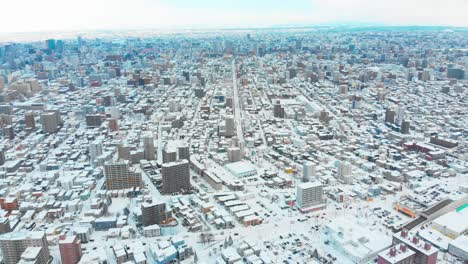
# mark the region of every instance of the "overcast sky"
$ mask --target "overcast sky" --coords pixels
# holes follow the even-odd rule
[[[279,25],[311,25],[325,23],[361,23],[399,25],[435,25],[468,26],[468,0],[1,0],[0,33],[42,31],[58,31],[104,29],[160,28],[183,27],[247,27]]]

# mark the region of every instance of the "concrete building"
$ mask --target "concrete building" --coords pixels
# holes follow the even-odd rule
[[[142,137],[143,144],[144,150],[144,159],[147,160],[155,160],[155,152],[154,139],[152,135],[151,134],[147,134]]]
[[[310,161],[306,161],[303,165],[303,181],[305,182],[312,181],[316,176],[316,164]]]
[[[438,249],[434,247],[430,244],[426,242],[420,241],[418,237],[410,233],[406,230],[401,230],[403,231],[393,234],[393,240],[392,244],[394,245],[403,243],[407,245],[411,250],[415,252],[414,259],[412,263],[417,264],[436,264],[437,260]]]
[[[180,143],[178,147],[178,159],[185,159],[189,160],[190,156],[189,145],[186,143]]]
[[[463,261],[468,262],[468,236],[461,236],[449,242],[448,249],[449,252],[454,255],[462,259]]]
[[[346,162],[339,162],[337,172],[337,179],[341,180],[346,181],[347,177],[352,175],[352,166],[350,163]]]
[[[162,192],[165,194],[170,194],[178,192],[183,192],[187,191],[191,188],[190,177],[189,162],[190,161],[186,160],[173,161],[175,162],[164,163],[162,166]]]
[[[127,161],[120,161],[114,163],[106,164],[104,167],[104,173],[106,180],[106,185],[108,190],[114,190],[130,188],[135,187],[141,187],[143,183],[142,182],[142,177],[140,169],[134,167],[130,167],[129,162]]]
[[[96,166],[96,161],[99,156],[103,154],[102,147],[102,141],[100,140],[95,140],[95,141],[89,144],[89,151],[91,164],[94,166]]]
[[[379,253],[378,257],[377,264],[412,264],[414,260],[415,252],[408,248],[408,246],[404,244],[399,244],[394,246],[389,249],[384,250],[383,252]]]
[[[387,109],[385,113],[385,123],[393,123],[395,122],[396,112],[393,110]]]
[[[40,115],[40,117],[42,125],[42,129],[47,133],[54,133],[58,131],[59,127],[58,119],[59,119],[57,112],[45,112]]]
[[[229,162],[237,162],[241,160],[241,151],[239,147],[231,147],[227,149],[228,158]]]
[[[173,162],[177,161],[177,151],[176,149],[171,147],[172,146],[166,146],[163,150],[162,152],[163,156],[163,163],[166,163]]]
[[[31,112],[26,112],[25,115],[25,123],[26,127],[33,129],[36,127],[35,118],[34,114]]]
[[[279,118],[284,118],[285,114],[285,111],[282,105],[281,104],[280,100],[276,100],[273,106],[273,111],[274,117]]]
[[[239,162],[235,162],[225,165],[225,168],[232,174],[236,177],[240,178],[244,177],[253,176],[257,174],[257,170],[255,166],[251,163],[246,161],[237,161]]]
[[[39,257],[40,263],[46,263],[50,257],[47,240],[46,236],[44,232],[36,231],[18,231],[16,232],[12,232],[0,235],[0,248],[2,252],[3,259],[3,263],[8,264],[15,264],[19,262],[23,253],[24,253],[27,248],[31,247],[35,247],[42,248],[39,252]]]
[[[81,243],[77,235],[65,235],[59,238],[59,249],[61,257],[62,264],[74,264],[78,263],[82,255]]]
[[[323,197],[323,186],[320,182],[316,181],[312,182],[301,183],[297,185],[296,194],[296,205],[302,212],[306,212],[318,210],[325,208],[325,201]]]
[[[227,137],[231,137],[236,135],[236,125],[234,115],[226,115],[225,118],[225,136]]]
[[[172,213],[171,212],[167,210],[166,203],[164,202],[157,202],[151,203],[145,202],[141,204],[142,218],[142,224],[146,227],[154,225],[158,225],[166,223],[168,219],[172,217]]]

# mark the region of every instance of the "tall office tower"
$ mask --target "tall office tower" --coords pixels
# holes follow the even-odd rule
[[[5,126],[3,129],[4,138],[11,140],[13,140],[15,138],[15,134],[14,129],[12,125],[7,125],[9,126]]]
[[[184,159],[189,160],[190,157],[189,146],[188,144],[184,142],[185,143],[180,143],[178,147],[178,159]]]
[[[296,49],[298,50],[302,49],[302,40],[298,39],[296,41]]]
[[[177,101],[173,100],[172,100],[170,101],[169,102],[169,111],[172,112],[178,112],[180,110],[179,103]]]
[[[63,40],[57,40],[56,43],[56,50],[59,52],[63,52],[64,50],[64,44]]]
[[[144,159],[147,160],[155,160],[155,152],[154,139],[152,135],[151,134],[147,134],[142,137],[142,139],[144,147]]]
[[[231,108],[232,110],[233,106],[233,97],[231,96],[227,97],[226,96],[226,100],[225,107],[227,108]]]
[[[177,150],[171,146],[167,145],[166,146],[162,151],[163,157],[163,163],[167,163],[177,161]]]
[[[306,182],[312,181],[315,176],[316,178],[316,164],[310,161],[306,161],[303,165],[303,181]]]
[[[98,157],[103,154],[102,148],[102,144],[103,144],[101,140],[95,140],[95,141],[90,143],[89,146],[90,160],[93,167],[96,166],[96,162],[97,158]]]
[[[279,118],[284,118],[284,109],[281,104],[280,100],[276,100],[273,106],[273,109],[274,117]]]
[[[325,202],[323,196],[323,186],[320,182],[317,181],[313,182],[301,183],[297,185],[296,196],[296,204],[299,209],[303,212],[308,212],[323,209],[325,205]]]
[[[109,121],[109,130],[112,132],[117,131],[119,130],[118,121],[118,120],[114,118],[110,118]]]
[[[33,113],[31,112],[26,112],[25,115],[25,124],[27,128],[29,128],[34,129],[36,126],[35,121],[35,117]]]
[[[345,95],[348,93],[348,86],[346,85],[339,85],[339,93]]]
[[[5,82],[3,77],[1,75],[0,78],[0,91],[3,91],[5,87]]]
[[[229,162],[236,162],[241,160],[241,151],[239,147],[231,147],[227,149],[228,157]]]
[[[339,162],[337,173],[337,178],[342,180],[348,176],[350,176],[352,173],[352,166],[350,163],[346,162]]]
[[[56,49],[56,43],[55,39],[48,39],[45,41],[46,47],[47,49],[54,50]]]
[[[104,106],[108,107],[113,106],[115,105],[115,101],[114,96],[110,95],[107,95],[103,97],[103,102]]]
[[[457,79],[461,80],[465,78],[465,70],[461,68],[455,68],[449,67],[447,70],[447,78],[452,79]]]
[[[288,76],[289,78],[287,79],[292,79],[296,77],[297,76],[297,72],[296,68],[292,67],[288,69],[287,74],[290,76]]]
[[[322,111],[324,110],[320,111],[319,117],[319,121],[324,122],[328,122],[330,118],[329,117],[329,113],[326,111]]]
[[[47,133],[56,133],[59,129],[59,125],[57,116],[57,112],[45,112],[40,115],[40,117],[42,125],[42,129]]]
[[[227,137],[231,137],[235,135],[236,135],[236,128],[235,119],[233,115],[226,115],[225,118],[225,136]]]
[[[403,134],[409,134],[410,128],[410,122],[403,119],[402,123],[401,124],[400,132]]]
[[[396,115],[395,111],[388,109],[387,109],[385,113],[385,123],[394,123],[395,121],[395,115]]]
[[[142,223],[144,227],[156,224],[161,224],[166,223],[168,219],[172,217],[171,211],[168,211],[166,207],[166,203],[161,201],[162,202],[152,203],[145,202],[141,204],[142,218]]]
[[[191,187],[190,179],[189,160],[180,160],[174,162],[164,163],[162,166],[162,193],[167,194],[172,194],[172,193],[188,191]]]
[[[23,253],[27,248],[34,247],[42,248],[43,249],[39,252],[38,261],[34,263],[46,263],[50,258],[50,256],[47,239],[45,233],[40,231],[16,231],[0,235],[0,248],[2,252],[3,258],[3,263],[8,264],[15,264],[19,262]]]
[[[188,71],[183,71],[183,73],[182,74],[186,81],[189,82],[190,80],[190,72]]]
[[[2,164],[3,166],[6,160],[5,155],[5,148],[1,147],[0,148],[0,167]]]
[[[74,264],[78,263],[81,258],[82,254],[82,253],[81,243],[77,235],[64,235],[60,237],[59,242],[59,249],[61,257],[62,264]]]
[[[87,115],[86,116],[86,123],[87,127],[100,127],[104,121],[105,120],[105,116],[100,114],[89,114]]]
[[[402,106],[398,106],[396,113],[395,119],[395,123],[399,125],[400,125],[404,118],[405,114],[405,108]]]
[[[130,151],[131,153],[131,147],[125,143],[120,143],[117,148],[118,154],[118,158],[124,160],[131,160],[131,156]]]
[[[106,185],[108,190],[114,190],[125,189],[135,187],[140,187],[143,185],[142,180],[142,175],[140,170],[136,167],[132,167],[129,165],[129,161],[125,160],[126,161],[121,161],[104,165],[104,173],[106,180]]]

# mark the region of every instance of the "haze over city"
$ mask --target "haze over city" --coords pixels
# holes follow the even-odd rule
[[[318,0],[294,0],[290,1],[274,0],[245,0],[233,1],[199,0],[195,1],[187,0],[83,0],[79,1],[71,0],[45,0],[41,1],[29,0],[8,1],[2,1],[2,16],[0,16],[0,33],[43,31],[66,31],[75,30],[163,28],[184,27],[188,28],[207,27],[211,28],[228,27],[259,27],[283,25],[309,25],[337,23],[360,24],[399,25],[419,25],[468,26],[468,18],[465,13],[468,8],[468,2],[464,0],[448,0],[444,1],[430,0]]]

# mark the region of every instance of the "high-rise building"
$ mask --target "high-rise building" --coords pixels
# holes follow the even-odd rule
[[[465,78],[465,70],[461,68],[451,68],[451,67],[447,69],[447,78],[453,79],[457,79],[461,80]]]
[[[162,192],[165,194],[170,194],[178,192],[183,192],[188,191],[191,187],[190,179],[189,160],[180,160],[174,162],[164,163],[162,166]]]
[[[352,166],[350,163],[346,162],[339,162],[339,163],[337,171],[337,179],[343,180],[352,174]]]
[[[436,264],[437,262],[438,249],[434,247],[429,243],[424,241],[420,241],[420,240],[416,235],[410,234],[407,230],[403,230],[399,232],[394,234],[393,233],[392,245],[401,244],[405,244],[411,250],[415,252],[414,258],[412,264]]]
[[[3,91],[5,87],[5,82],[3,77],[1,75],[0,78],[0,91]]]
[[[98,157],[103,154],[102,147],[102,142],[101,140],[97,140],[95,141],[90,143],[89,146],[90,160],[92,165],[95,166],[96,166],[96,162],[97,158]]]
[[[59,242],[59,249],[61,257],[61,263],[64,264],[74,264],[78,263],[82,255],[81,243],[77,235],[65,235],[60,237]]]
[[[109,130],[112,132],[117,131],[119,130],[118,121],[116,118],[110,118],[109,120],[108,118],[109,126]]]
[[[308,212],[323,209],[325,205],[325,201],[323,197],[323,185],[317,181],[311,182],[301,183],[297,185],[296,196],[296,204],[299,209],[303,212]]]
[[[179,102],[175,101],[176,100],[172,100],[170,101],[169,102],[169,111],[172,112],[178,112],[180,109]]]
[[[117,146],[118,158],[124,160],[131,160],[131,156],[130,151],[131,153],[131,148],[128,144],[124,143],[122,143]]]
[[[236,135],[236,128],[234,115],[226,115],[225,118],[225,136],[227,137],[231,137]]]
[[[48,39],[45,41],[46,47],[47,49],[54,50],[56,49],[56,43],[55,39]]]
[[[15,138],[15,134],[14,127],[11,125],[7,125],[9,126],[5,126],[3,129],[4,138],[11,140]]]
[[[329,115],[330,114],[326,111],[322,111],[324,110],[320,111],[319,117],[319,121],[324,122],[328,122],[330,120]]]
[[[312,181],[315,176],[316,178],[316,164],[310,161],[306,161],[303,165],[303,181],[306,182]]]
[[[59,129],[59,119],[61,118],[56,115],[60,115],[56,112],[45,112],[40,115],[42,125],[42,129],[47,133],[54,133],[58,131]]]
[[[401,124],[400,132],[403,134],[409,134],[410,128],[410,122],[405,120],[403,120]]]
[[[0,248],[2,252],[3,259],[3,263],[8,264],[15,264],[19,262],[23,253],[27,248],[32,247],[37,247],[42,249],[39,253],[39,263],[46,263],[50,258],[47,239],[45,233],[40,231],[16,231],[0,235]]]
[[[168,219],[172,217],[171,211],[168,211],[166,207],[166,203],[165,202],[161,202],[153,203],[144,202],[141,206],[142,216],[142,223],[144,227],[156,224],[160,225],[166,223]]]
[[[155,160],[155,152],[154,139],[152,135],[151,134],[147,134],[142,137],[143,144],[144,148],[144,159],[147,160]]]
[[[178,159],[185,159],[189,160],[190,157],[189,146],[187,143],[180,143],[178,147]]]
[[[5,164],[6,159],[5,156],[5,149],[4,147],[0,147],[0,166]]]
[[[167,163],[177,161],[177,150],[171,146],[166,145],[162,152],[163,156],[163,163]]]
[[[281,104],[280,100],[276,100],[273,106],[273,109],[274,117],[279,118],[284,118],[284,109]]]
[[[395,117],[396,115],[395,111],[388,109],[387,108],[385,115],[385,122],[388,123],[394,123],[395,121]]]
[[[104,121],[105,120],[105,116],[100,114],[89,114],[87,115],[86,116],[86,123],[87,127],[100,127]]]
[[[382,252],[378,254],[377,264],[413,264],[414,260],[415,252],[408,248],[406,244],[400,244],[394,246],[389,249],[386,249]]]
[[[236,162],[241,160],[241,151],[239,147],[231,147],[227,149],[228,157],[229,162]]]
[[[25,115],[25,124],[27,128],[29,128],[34,129],[36,126],[35,121],[35,117],[33,113],[31,112],[26,112]]]
[[[125,160],[126,161],[121,161],[104,165],[104,173],[106,180],[106,185],[108,190],[114,190],[125,189],[135,187],[142,187],[142,175],[140,169],[136,167],[132,167],[129,165],[129,161]]]

